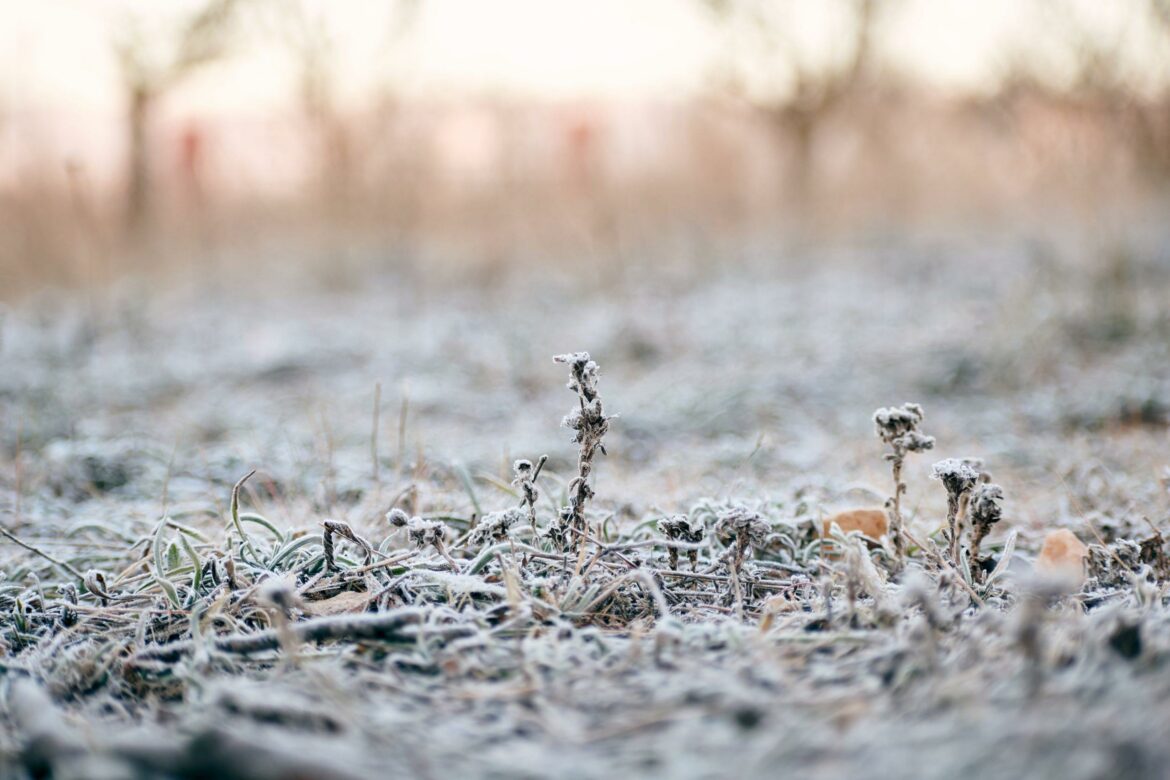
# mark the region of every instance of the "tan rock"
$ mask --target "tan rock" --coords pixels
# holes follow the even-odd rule
[[[1085,560],[1088,551],[1086,545],[1067,529],[1058,529],[1049,532],[1046,536],[1035,564],[1036,570],[1041,573],[1062,578],[1079,585],[1085,579]]]
[[[822,537],[828,537],[832,527],[835,523],[843,533],[847,534],[853,531],[859,531],[865,536],[873,540],[878,540],[888,532],[888,516],[885,510],[880,508],[864,508],[841,511],[823,520]]]

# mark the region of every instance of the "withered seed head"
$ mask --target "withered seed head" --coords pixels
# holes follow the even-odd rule
[[[956,499],[971,490],[979,479],[979,472],[968,459],[947,458],[934,464],[932,468],[931,477],[941,481],[949,496]]]

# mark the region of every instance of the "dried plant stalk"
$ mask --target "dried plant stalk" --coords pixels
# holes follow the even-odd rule
[[[892,449],[884,456],[891,464],[894,487],[893,495],[888,503],[890,518],[889,532],[895,555],[895,567],[898,571],[905,566],[905,536],[901,505],[906,486],[902,479],[905,456],[911,452],[921,452],[931,449],[934,444],[934,438],[921,433],[918,428],[924,418],[922,406],[912,403],[905,403],[900,407],[880,408],[874,414],[875,430],[880,439]]]
[[[947,514],[949,559],[954,566],[959,566],[961,525],[970,493],[979,478],[979,472],[971,460],[964,459],[948,458],[934,464],[931,475],[942,483],[947,493],[948,505]]]
[[[589,532],[585,515],[586,504],[594,494],[589,482],[597,451],[607,454],[602,440],[608,430],[610,417],[605,414],[598,390],[598,364],[591,359],[588,351],[554,356],[554,362],[566,364],[570,367],[570,380],[567,387],[578,394],[579,407],[571,411],[563,420],[563,425],[575,431],[572,441],[579,445],[576,477],[569,484],[569,504],[561,510],[564,542],[570,549],[579,550]]]

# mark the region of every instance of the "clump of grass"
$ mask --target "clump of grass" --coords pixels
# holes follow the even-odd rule
[[[595,495],[589,483],[597,451],[607,455],[603,442],[604,437],[608,431],[611,417],[606,415],[598,391],[598,364],[591,359],[588,352],[577,352],[554,356],[554,362],[568,365],[570,369],[570,380],[566,387],[578,395],[578,406],[565,416],[562,425],[576,432],[571,440],[579,446],[576,476],[570,481],[568,488],[569,504],[560,511],[565,543],[572,549],[580,548],[588,533],[588,525],[585,513],[587,502]]]
[[[951,563],[958,566],[959,562],[961,526],[971,491],[979,479],[980,473],[969,459],[948,458],[937,462],[932,467],[931,476],[941,482],[947,493],[947,502],[948,552]]]
[[[933,448],[935,441],[933,437],[923,434],[919,429],[924,417],[922,406],[914,403],[905,403],[899,407],[880,408],[874,414],[875,431],[881,440],[891,448],[884,458],[891,463],[894,486],[894,492],[889,504],[890,522],[889,534],[894,548],[894,566],[899,570],[905,565],[905,540],[901,504],[907,485],[901,480],[906,454],[913,452],[922,452]]]

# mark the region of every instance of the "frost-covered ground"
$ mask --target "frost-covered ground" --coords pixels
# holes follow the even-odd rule
[[[351,272],[331,280],[268,269],[166,285],[123,285],[101,300],[51,296],[10,306],[0,324],[0,511],[4,529],[57,561],[3,541],[4,581],[0,584],[5,774],[64,777],[632,776],[1163,776],[1170,759],[1170,622],[1156,565],[1127,558],[1117,539],[1143,541],[1170,521],[1164,472],[1170,459],[1170,243],[1155,235],[1100,251],[1063,251],[1009,239],[791,252],[744,250],[742,258],[697,270],[656,265],[602,273],[531,268],[488,283],[440,282],[400,272]],[[947,501],[929,466],[940,457],[978,456],[1005,494],[1004,517],[983,548],[996,556],[1013,530],[1016,553],[993,583],[967,585],[919,551],[900,575],[880,549],[863,572],[856,557],[828,556],[806,536],[811,521],[849,506],[881,506],[892,485],[872,411],[909,400],[923,404],[935,450],[907,459],[909,529],[940,541]],[[549,454],[537,507],[540,526],[551,523],[578,462],[561,419],[576,403],[552,355],[587,349],[598,363],[610,429],[593,474],[592,538],[579,555],[565,555],[518,524],[494,553],[463,538],[472,517],[516,506],[511,461]],[[323,519],[343,522],[393,560],[411,550],[410,540],[384,519],[392,505],[451,526],[447,547],[364,572],[361,549],[339,539],[339,573],[326,569],[319,536]],[[1045,531],[1063,525],[1089,544],[1114,543],[1078,594],[1048,598],[1030,570]],[[712,532],[721,515],[737,504],[758,511],[780,541],[749,552],[743,605],[731,597],[725,548]],[[670,576],[655,520],[682,511],[706,524],[698,580]],[[280,631],[343,609],[403,618],[377,637],[335,636],[324,642]],[[245,655],[211,641],[271,627],[283,648]],[[252,469],[240,505],[273,525],[230,521],[231,487]],[[150,653],[175,641],[187,649],[162,658]]]

